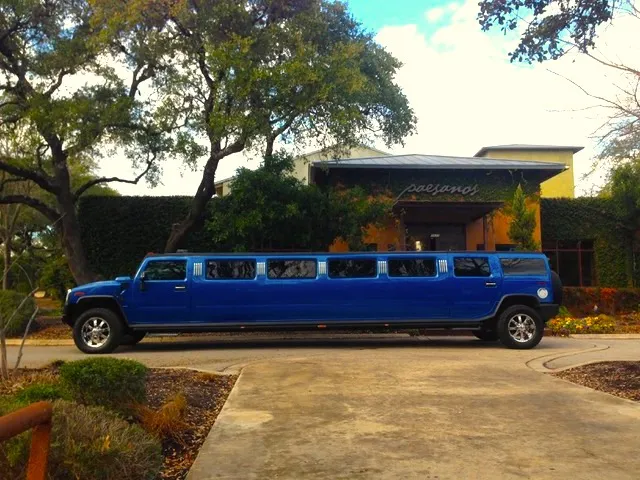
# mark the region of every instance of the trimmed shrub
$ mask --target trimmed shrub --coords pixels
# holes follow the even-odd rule
[[[563,303],[572,314],[576,316],[582,316],[597,313],[612,315],[640,311],[640,289],[621,288],[573,287],[564,287],[564,294]]]
[[[105,357],[101,358],[92,358],[65,363],[60,368],[60,378],[62,383],[74,400],[87,405],[100,405],[122,413],[129,414],[132,404],[144,402],[145,396],[145,384],[147,369],[142,363],[131,360]]]
[[[582,318],[567,317],[563,318],[557,318],[550,320],[547,324],[551,330],[552,334],[562,336],[573,334],[590,334],[613,333],[616,328],[616,322],[612,317],[605,315],[594,316]]]
[[[68,392],[59,384],[35,383],[24,388],[15,394],[17,400],[22,403],[29,404],[41,401],[51,401],[61,399],[69,399],[70,397]]]
[[[36,307],[34,299],[29,297],[7,326],[5,332],[7,336],[23,335],[28,322]],[[20,304],[25,298],[25,294],[9,290],[0,290],[0,324],[10,321],[8,320],[18,308]]]
[[[162,464],[162,451],[160,442],[137,425],[133,425],[101,407],[87,406],[61,400],[54,402],[51,448],[48,463],[48,479],[53,480],[81,479],[86,480],[135,480],[154,479],[158,477]],[[23,478],[29,454],[29,434],[22,435],[0,445],[0,468],[9,474],[7,478]]]

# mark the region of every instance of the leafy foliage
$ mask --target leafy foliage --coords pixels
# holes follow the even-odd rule
[[[52,383],[34,383],[27,386],[15,394],[16,400],[22,404],[28,405],[40,401],[51,401],[61,399],[69,399],[69,394],[60,384]]]
[[[28,297],[19,310],[18,308],[25,298],[25,295],[11,290],[4,290],[0,292],[0,327],[5,327],[5,335],[19,335],[23,334],[28,322],[36,307],[33,297]]]
[[[389,218],[391,207],[390,202],[369,197],[360,187],[347,190],[328,189],[324,191],[314,185],[306,185],[292,176],[293,160],[285,155],[266,157],[263,165],[255,170],[239,169],[231,185],[231,194],[216,200],[212,213],[206,224],[206,231],[219,251],[301,250],[326,251],[336,238],[341,237],[354,249],[361,248],[365,227]]]
[[[597,312],[609,315],[614,315],[623,314],[640,311],[640,289],[630,288],[588,287],[564,287],[564,293],[563,302],[567,309],[575,316],[583,316],[593,314]]]
[[[592,334],[613,333],[617,327],[615,321],[612,317],[605,315],[592,316],[581,318],[568,317],[551,319],[547,324],[553,335],[565,336],[571,334]]]
[[[158,440],[138,426],[130,424],[112,412],[100,407],[79,405],[75,403],[59,400],[54,402],[50,453],[48,459],[48,478],[52,480],[65,480],[76,478],[95,480],[119,479],[124,480],[151,480],[157,478],[162,464],[162,450]],[[29,452],[30,434],[24,434],[0,445],[0,468],[12,478],[23,478]]]
[[[612,19],[615,8],[623,8],[631,2],[624,0],[617,2],[609,0],[483,0],[479,3],[480,9],[478,19],[484,31],[495,27],[506,33],[510,31],[519,31],[523,19],[527,19],[526,27],[522,33],[519,44],[510,55],[512,61],[522,61],[531,62],[559,58],[569,49],[574,46],[583,53],[594,47],[598,26]]]
[[[509,209],[508,210],[512,217],[507,234],[510,239],[517,245],[518,249],[526,251],[532,251],[537,250],[539,246],[534,238],[534,234],[536,226],[536,211],[532,209],[528,209],[526,205],[526,198],[522,188],[519,184],[515,192]]]
[[[142,402],[145,397],[145,381],[148,369],[141,363],[131,360],[108,358],[104,358],[93,358],[65,363],[60,368],[60,378],[63,386],[67,389],[74,400],[82,404],[103,406],[119,412],[128,413],[133,404]]]
[[[552,199],[544,198],[540,199],[543,243],[557,241],[594,240],[595,259],[598,275],[598,284],[603,287],[625,287],[630,283],[626,267],[626,257],[629,246],[625,239],[619,235],[619,230],[625,228],[624,224],[618,220],[611,199],[594,197],[582,197],[573,199]]]
[[[53,298],[60,300],[65,300],[67,289],[75,287],[75,281],[69,269],[66,259],[62,255],[58,256],[54,254],[50,256],[45,260],[39,273],[39,286],[48,294]]]

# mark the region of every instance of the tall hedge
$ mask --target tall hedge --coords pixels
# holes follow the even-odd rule
[[[562,241],[593,240],[598,284],[602,287],[627,287],[628,281],[625,266],[625,262],[628,246],[624,236],[621,232],[622,228],[614,213],[613,205],[609,199],[596,197],[582,197],[573,199],[541,199],[541,225],[543,242]]]
[[[118,275],[132,275],[143,257],[150,252],[162,252],[172,226],[186,215],[192,197],[150,197],[136,196],[104,197],[92,196],[81,199],[79,206],[79,215],[82,239],[91,268],[105,278],[112,278]],[[198,227],[180,247],[192,251],[211,251],[215,249],[211,242],[207,242],[202,226]]]

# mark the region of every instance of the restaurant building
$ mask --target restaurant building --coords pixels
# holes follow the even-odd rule
[[[507,233],[511,219],[503,207],[511,200],[519,184],[526,194],[528,206],[535,210],[537,223],[534,237],[539,246],[543,244],[540,213],[540,198],[574,198],[573,156],[583,147],[539,145],[500,145],[481,148],[475,155],[468,157],[425,155],[390,155],[377,149],[361,146],[347,152],[333,153],[327,150],[310,153],[296,159],[294,175],[302,181],[322,186],[363,187],[372,195],[383,196],[392,200],[394,216],[386,226],[369,228],[365,241],[368,249],[377,251],[438,250],[504,251],[516,248]],[[229,194],[231,178],[216,183],[217,195]],[[338,239],[331,248],[332,251],[348,251],[348,245]]]

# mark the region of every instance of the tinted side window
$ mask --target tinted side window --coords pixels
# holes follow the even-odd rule
[[[491,275],[491,271],[488,258],[486,257],[456,257],[454,260],[454,268],[455,276],[462,277],[487,277]]]
[[[391,277],[429,277],[436,276],[435,259],[429,258],[419,259],[388,259],[388,275]]]
[[[315,260],[268,260],[268,278],[273,279],[298,279],[305,278],[307,279],[316,278],[317,265]]]
[[[169,281],[186,280],[186,260],[157,260],[155,261],[150,261],[146,266],[144,272],[146,280],[162,280]]]
[[[253,260],[207,260],[206,265],[206,279],[253,279],[256,275],[256,262]]]
[[[545,263],[543,259],[529,258],[504,258],[500,260],[502,267],[505,276],[524,275],[546,275],[547,272]]]
[[[375,277],[377,272],[376,265],[376,259],[328,259],[328,270],[330,278],[366,278]]]

